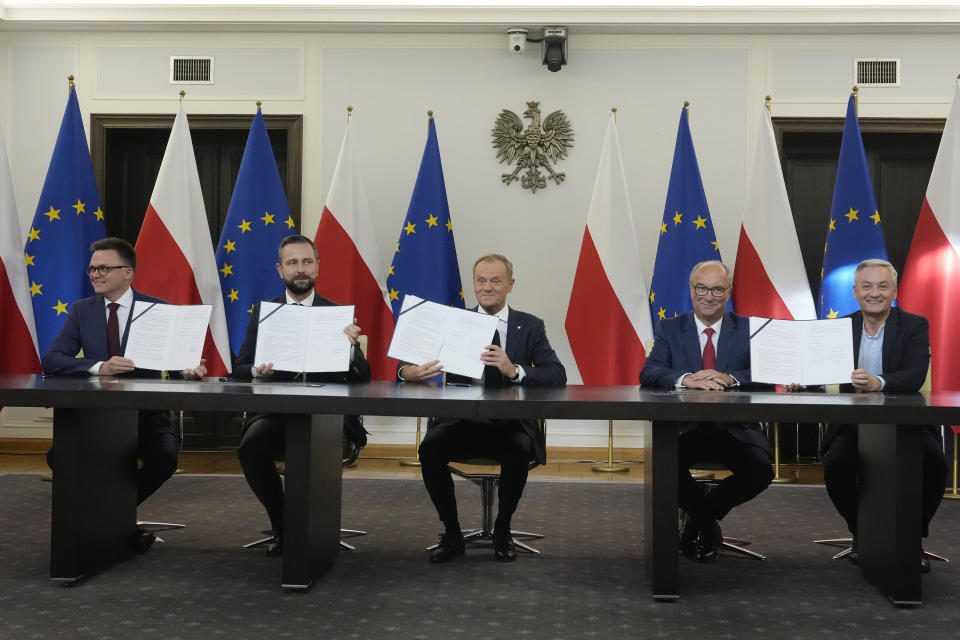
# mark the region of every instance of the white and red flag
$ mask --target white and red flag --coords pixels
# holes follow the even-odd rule
[[[319,274],[315,289],[320,295],[340,304],[354,305],[358,324],[368,338],[367,355],[373,379],[395,380],[396,360],[387,358],[386,354],[394,328],[394,322],[385,287],[387,271],[384,265],[376,238],[358,155],[353,146],[348,122],[330,188],[315,237],[319,264]]]
[[[817,318],[813,298],[806,275],[777,150],[770,114],[767,109],[762,108],[750,180],[748,186],[735,266],[732,297],[734,311],[740,315],[795,320],[813,319]]]
[[[931,362],[931,390],[960,391],[960,334],[955,326],[960,294],[960,129],[960,82],[956,88],[950,113],[946,122],[906,262],[900,286],[898,303],[904,310],[925,316],[930,324]],[[954,425],[954,431],[960,431],[960,426]]]
[[[231,359],[223,301],[187,118],[181,105],[177,114],[136,244],[138,265],[133,286],[144,293],[162,298],[173,304],[205,304],[213,306],[203,354],[209,376],[225,376],[231,371]]]
[[[23,247],[24,238],[21,231],[4,139],[0,131],[0,373],[37,373],[41,372],[31,296]]]
[[[612,114],[605,135],[565,323],[568,339],[584,384],[593,385],[635,385],[645,361],[644,344],[653,337],[649,300],[628,193],[627,182],[614,118]]]

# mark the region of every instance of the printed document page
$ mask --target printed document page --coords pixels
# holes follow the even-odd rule
[[[848,318],[796,321],[750,317],[750,329],[751,377],[753,381],[774,384],[788,384],[817,385],[850,383],[850,373],[854,370],[851,320]]]
[[[144,369],[177,371],[198,366],[201,359],[212,307],[208,305],[177,305],[135,302],[131,308],[130,325],[124,357],[132,359],[136,367]]]

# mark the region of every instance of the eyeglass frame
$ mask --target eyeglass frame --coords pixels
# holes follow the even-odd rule
[[[718,286],[712,287],[708,287],[705,285],[698,283],[692,287],[697,296],[701,297],[706,296],[709,291],[714,297],[719,298],[726,294],[730,289],[730,287],[722,287]]]
[[[115,270],[123,268],[133,268],[129,265],[88,265],[85,270],[90,278],[95,274],[101,276],[105,276]]]

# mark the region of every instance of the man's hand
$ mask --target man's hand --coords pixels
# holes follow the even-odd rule
[[[361,333],[360,327],[355,324],[350,324],[345,327],[343,331],[347,336],[352,344],[356,344],[359,337]],[[356,319],[353,321],[356,322]]]
[[[784,386],[787,392],[798,392],[805,391],[806,387],[798,383],[790,383]]]
[[[207,375],[207,371],[205,364],[205,359],[201,359],[200,363],[194,368],[184,368],[181,373],[185,379],[200,379]]]
[[[882,386],[880,380],[875,376],[870,375],[865,369],[855,369],[851,375],[851,382],[856,389],[867,392],[880,391]]]
[[[711,369],[706,369],[684,376],[681,383],[684,387],[696,389],[711,390],[723,390],[735,383],[734,378],[728,374]]]
[[[103,362],[100,367],[98,373],[103,376],[116,375],[133,371],[135,368],[134,362],[130,359],[119,356],[113,356],[108,360]]]
[[[400,372],[404,381],[409,382],[422,382],[435,377],[441,374],[443,369],[438,359],[434,360],[421,365],[405,365]]]
[[[259,365],[256,368],[256,377],[267,377],[272,376],[274,372],[273,367],[273,362]]]
[[[516,374],[516,367],[509,359],[501,347],[496,345],[491,344],[486,346],[484,351],[481,355],[481,359],[485,366],[494,366],[505,376],[512,379]]]

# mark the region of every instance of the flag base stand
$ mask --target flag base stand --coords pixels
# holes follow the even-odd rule
[[[400,466],[420,467],[421,465],[418,455],[412,457],[402,458],[399,461]],[[418,454],[421,437],[421,417],[417,417],[415,451]]]
[[[593,471],[613,473],[629,471],[629,467],[623,464],[615,464],[613,458],[613,420],[608,420],[608,457],[607,461],[593,464],[591,468]]]
[[[780,471],[780,459],[779,428],[779,423],[773,423],[774,445],[774,477],[771,482],[777,484],[789,484],[798,482],[798,478],[795,471],[792,475],[786,476],[781,476]]]

